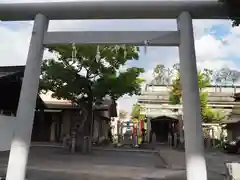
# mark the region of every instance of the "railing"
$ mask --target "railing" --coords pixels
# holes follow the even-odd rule
[[[177,109],[181,109],[182,107],[182,105],[177,105],[163,104],[144,104],[143,103],[142,108],[146,109],[144,108],[149,109],[147,108],[154,109],[170,109],[174,110]]]
[[[151,96],[141,96],[140,95],[139,100],[144,99],[144,100],[147,99],[153,99],[164,100],[168,100],[169,98],[168,94],[167,96],[159,95],[154,95],[156,96],[153,95]]]

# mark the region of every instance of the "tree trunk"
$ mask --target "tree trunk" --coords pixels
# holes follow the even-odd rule
[[[92,148],[92,131],[93,127],[92,129],[93,121],[93,99],[94,98],[90,97],[87,105],[87,119],[84,125],[84,139],[83,148],[83,152],[88,153],[90,153]]]

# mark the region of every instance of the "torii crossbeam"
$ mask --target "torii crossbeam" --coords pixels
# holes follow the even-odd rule
[[[187,175],[187,180],[207,180],[206,165],[204,155],[204,149],[203,144],[199,94],[197,75],[196,59],[194,45],[192,18],[199,19],[227,19],[227,9],[217,0],[164,0],[97,0],[81,0],[77,2],[66,2],[6,4],[0,4],[0,20],[7,21],[34,20],[34,24],[21,91],[17,115],[16,127],[10,153],[7,175],[7,180],[24,180],[25,176],[28,155],[30,142],[39,81],[40,72],[44,46],[50,44],[68,44],[72,43],[81,44],[121,44],[144,45],[145,40],[148,40],[150,46],[179,46],[181,84],[183,91],[183,105],[185,140],[186,159]],[[131,32],[127,31],[123,32],[100,32],[96,31],[90,32],[47,32],[49,20],[64,20],[67,19],[177,19],[178,31],[154,32],[149,32],[143,31]]]
[[[33,3],[22,3],[0,4],[0,20],[9,20],[13,21],[20,20],[34,20],[36,14],[40,13],[48,17],[49,20],[80,19],[176,19],[180,13],[185,11],[189,12],[194,19],[224,19],[228,18],[226,10],[222,3],[219,3],[218,0],[88,0],[81,0],[76,2],[65,2]]]

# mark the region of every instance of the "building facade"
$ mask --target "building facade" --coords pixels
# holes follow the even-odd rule
[[[170,104],[169,99],[169,94],[171,90],[171,85],[167,86],[168,85],[146,85],[146,87],[138,99],[138,103],[141,105],[142,109],[141,113],[145,115],[148,119],[148,131],[155,130],[153,131],[158,131],[157,135],[162,137],[158,137],[159,141],[167,141],[169,133],[175,131],[176,127],[183,126],[181,121],[182,117],[182,105],[174,105]],[[235,101],[234,94],[240,92],[240,86],[224,86],[220,87],[212,86],[207,87],[203,90],[208,93],[208,102],[210,106],[214,109],[221,111],[226,115],[230,115],[232,112],[234,107],[235,107],[240,103]],[[149,137],[151,132],[148,132]]]
[[[240,137],[240,93],[236,93],[234,97],[235,99],[235,104],[232,110],[232,111],[231,115],[229,119],[223,122],[222,123],[227,131],[227,138],[229,141],[234,140],[235,140]]]
[[[77,127],[79,131],[79,136],[83,135],[84,128],[84,124],[86,119],[87,113],[82,110],[85,108],[74,106],[72,105],[71,101],[67,100],[59,99],[52,98],[50,91],[49,93],[45,94],[38,94],[37,99],[36,105],[34,113],[34,118],[32,134],[31,140],[37,142],[62,142],[65,136],[71,136],[72,133]],[[6,67],[0,67],[0,122],[1,126],[0,133],[0,150],[8,150],[10,147],[9,141],[13,136],[14,128],[19,101],[20,94],[22,82],[25,66],[8,66]],[[94,120],[92,129],[92,133],[94,141],[98,141],[99,137],[103,137],[107,138],[108,134],[109,126],[109,122],[111,119],[111,117],[117,117],[116,108],[116,103],[110,99],[106,99],[99,105],[95,105],[93,108],[93,114]]]

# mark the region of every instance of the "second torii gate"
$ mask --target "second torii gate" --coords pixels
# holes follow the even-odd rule
[[[187,176],[188,180],[207,180],[206,165],[204,155],[200,109],[199,92],[197,81],[197,72],[193,30],[192,18],[203,19],[226,19],[227,15],[226,11],[222,4],[217,2],[217,0],[200,1],[194,0],[183,1],[179,0],[166,1],[160,0],[127,0],[107,0],[105,1],[85,1],[73,2],[51,3],[0,4],[0,20],[6,21],[15,20],[34,20],[34,24],[21,91],[17,115],[16,127],[10,153],[7,175],[7,180],[24,180],[29,150],[35,106],[37,95],[43,50],[45,45],[68,44],[127,44],[139,46],[144,45],[147,40],[149,46],[179,46],[181,84],[183,91],[183,107],[184,119],[185,141]],[[64,19],[137,19],[148,19],[152,18],[157,19],[177,19],[178,31],[171,31],[159,32],[139,31],[135,32],[131,31],[108,32],[104,31],[82,32],[47,32],[49,20]]]

